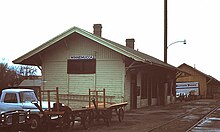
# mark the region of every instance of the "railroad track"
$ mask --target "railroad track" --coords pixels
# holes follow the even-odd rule
[[[174,132],[178,131],[181,132],[185,132],[185,131],[189,132],[201,122],[207,117],[214,112],[220,107],[219,102],[217,102],[214,104],[206,105],[196,106],[196,108],[192,108],[192,109],[164,123],[152,128],[146,132],[160,132],[165,131]]]
[[[206,120],[209,119],[210,116],[217,111],[220,107],[220,106],[215,106],[217,107],[213,108],[214,109],[205,115],[204,114],[204,118],[203,116],[199,121],[194,124],[187,130],[186,131],[186,132],[190,132],[199,127],[201,127],[199,125]]]

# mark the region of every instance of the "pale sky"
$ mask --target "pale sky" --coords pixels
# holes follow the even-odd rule
[[[9,62],[17,58],[42,44],[50,39],[72,27],[76,26],[93,33],[93,24],[102,24],[102,37],[106,38],[121,44],[125,45],[125,39],[130,38],[135,38],[135,48],[142,52],[157,58],[163,61],[164,49],[164,23],[163,19],[164,9],[164,0],[79,0],[39,0],[35,1],[31,0],[0,0],[0,58],[4,58]],[[220,80],[220,64],[219,60],[220,52],[219,48],[220,22],[220,0],[168,0],[168,45],[176,41],[182,41],[186,38],[187,44],[177,43],[168,48],[168,63],[176,67],[184,63],[197,68],[199,70]]]

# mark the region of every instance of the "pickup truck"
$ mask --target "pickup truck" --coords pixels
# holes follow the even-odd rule
[[[34,90],[30,89],[11,88],[6,88],[8,89],[3,89],[2,92],[0,99],[0,107],[6,107],[8,106],[13,107],[11,106],[19,108],[25,111],[31,110],[30,111],[30,116],[29,118],[30,126],[29,130],[30,129],[33,131],[39,130],[39,129],[43,122],[43,116],[40,112],[39,109],[31,102],[38,102],[39,104],[39,101],[36,96]],[[48,102],[42,102],[42,109],[44,110],[48,109]],[[51,108],[53,107],[53,103],[51,101]]]
[[[0,103],[0,130],[9,131],[7,132],[13,131],[11,132],[21,130],[31,123],[29,121],[30,114],[30,111],[26,111],[22,110],[22,108],[18,106],[6,105]]]

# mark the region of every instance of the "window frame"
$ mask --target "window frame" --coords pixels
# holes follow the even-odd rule
[[[96,72],[96,59],[94,58],[92,59],[68,59],[67,62],[67,74],[95,74]]]

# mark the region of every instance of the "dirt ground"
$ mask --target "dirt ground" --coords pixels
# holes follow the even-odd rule
[[[101,120],[90,127],[86,130],[83,129],[82,126],[76,124],[74,131],[85,132],[146,132],[157,126],[158,126],[180,115],[193,108],[195,104],[208,104],[216,102],[218,100],[207,99],[209,100],[199,100],[187,102],[178,102],[164,106],[152,106],[133,110],[125,112],[125,116],[123,121],[119,122],[116,116],[113,116],[110,126],[108,127],[104,124],[103,120]],[[174,123],[174,128],[175,128],[175,124]],[[173,131],[175,132],[175,129]]]

